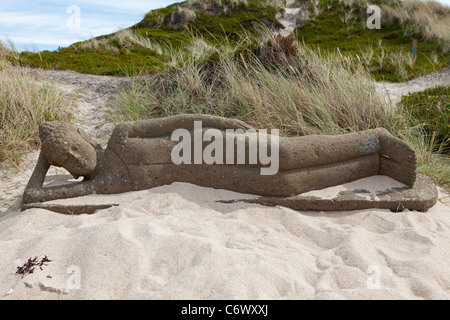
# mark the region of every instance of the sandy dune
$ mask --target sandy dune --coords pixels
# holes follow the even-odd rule
[[[139,192],[110,196],[93,195],[74,200],[83,203],[90,200],[120,202],[119,206],[101,210],[92,215],[69,216],[40,209],[12,213],[0,219],[1,260],[0,265],[0,298],[5,299],[126,299],[130,298],[161,299],[445,299],[450,299],[450,208],[442,203],[450,199],[441,197],[441,201],[427,213],[412,212],[394,213],[383,210],[321,213],[315,212],[299,212],[281,207],[273,208],[244,203],[224,204],[215,201],[249,197],[227,191],[210,189],[182,183]],[[30,258],[46,256],[53,261],[23,278],[14,272]]]

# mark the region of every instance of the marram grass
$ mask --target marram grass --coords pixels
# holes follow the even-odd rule
[[[68,108],[69,102],[66,96],[62,93],[53,85],[47,82],[38,82],[27,69],[14,67],[0,56],[0,161],[8,160],[14,163],[18,163],[22,155],[35,147],[39,147],[38,128],[39,124],[43,121],[65,121],[69,119],[70,115]]]

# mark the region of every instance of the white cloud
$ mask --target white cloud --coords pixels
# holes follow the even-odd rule
[[[111,0],[107,1],[101,0],[79,0],[75,3],[81,7],[86,7],[88,8],[94,6],[107,7],[122,11],[133,12],[139,14],[144,14],[153,9],[167,6],[176,2],[172,0],[156,0],[148,1],[136,0],[132,1],[116,0]]]
[[[81,40],[75,37],[71,38],[63,37],[53,37],[55,36],[49,37],[44,36],[38,37],[34,37],[30,42],[30,38],[23,35],[18,35],[20,36],[14,36],[14,42],[27,44],[28,49],[32,48],[34,44],[58,45],[63,46],[67,46],[75,42],[79,41]]]
[[[41,49],[55,49],[59,46],[67,46],[74,42],[88,39],[97,36],[114,32],[121,28],[126,28],[140,21],[148,11],[169,5],[176,2],[172,0],[151,0],[147,1],[131,0],[127,1],[121,0],[66,0],[62,1],[50,0],[44,0],[32,2],[17,0],[13,4],[6,2],[0,3],[0,41],[10,39],[21,50],[32,47],[34,42]],[[68,27],[68,20],[73,12],[67,12],[67,8],[74,5],[80,7],[81,17],[79,27],[72,30]]]
[[[60,20],[65,21],[58,15],[48,14],[28,12],[22,12],[0,12],[0,26],[9,28],[19,26],[22,28],[41,28],[56,23],[54,22]]]

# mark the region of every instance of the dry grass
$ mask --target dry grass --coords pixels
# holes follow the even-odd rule
[[[400,22],[400,24],[407,26],[405,33],[408,36],[421,35],[425,41],[426,40],[438,39],[443,45],[443,54],[449,52],[450,48],[450,7],[441,4],[441,3],[434,1],[405,0],[394,6],[382,5],[382,10],[383,18],[389,21],[396,20]]]
[[[385,16],[382,18],[389,20],[398,20],[401,24],[405,24],[408,26],[405,34],[410,35],[419,34],[423,36],[424,40],[439,39],[445,43],[447,43],[446,52],[450,49],[450,8],[434,1],[404,0],[396,6],[392,6],[382,5],[382,11]]]
[[[240,118],[247,121],[256,127],[277,128],[287,135],[330,134],[362,130],[371,127],[386,126],[389,119],[389,107],[377,96],[374,84],[363,67],[351,66],[344,57],[326,57],[305,46],[295,45],[296,54],[281,51],[272,56],[262,49],[259,57],[254,56],[244,59],[242,54],[236,56],[240,46],[231,46],[224,41],[223,47],[217,47],[201,38],[194,38],[190,48],[191,54],[188,58],[181,52],[172,53],[172,68],[156,74],[139,77],[125,90],[119,93],[116,102],[122,115],[122,119],[131,120],[148,117],[197,112]],[[269,37],[259,39],[263,42],[269,43]],[[271,65],[276,59],[276,64],[284,66],[280,68]],[[269,50],[277,50],[272,44]]]
[[[188,7],[185,7],[179,6],[172,12],[171,17],[171,25],[177,29],[177,27],[181,26],[181,27],[185,28],[187,24],[196,18],[196,12]]]
[[[153,51],[159,54],[163,54],[166,49],[166,46],[159,44],[147,37],[142,36],[133,31],[129,29],[122,29],[114,34],[114,36],[108,38],[102,39],[94,38],[74,45],[77,50],[89,49],[96,50],[107,50],[113,52],[118,51],[119,48],[134,48],[136,47],[144,49],[148,49]]]
[[[10,51],[0,40],[0,56],[3,56],[10,55]]]
[[[389,24],[396,20],[402,25],[406,25],[405,36],[414,36],[421,35],[424,40],[428,40],[437,39],[441,41],[443,45],[443,54],[447,53],[450,49],[450,7],[442,4],[436,1],[412,0],[393,0],[386,4],[380,4],[383,23]],[[377,2],[366,0],[339,0],[339,4],[356,10],[361,5],[368,6]],[[319,10],[315,4],[314,11]],[[312,0],[313,4],[319,0]]]
[[[69,103],[66,97],[52,85],[46,82],[37,82],[32,76],[28,69],[14,67],[0,56],[0,161],[7,160],[17,163],[22,155],[34,147],[38,147],[39,143],[38,134],[38,127],[41,121],[48,121],[67,120],[69,117],[68,105]]]

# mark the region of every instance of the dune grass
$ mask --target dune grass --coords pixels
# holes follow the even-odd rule
[[[405,1],[396,1],[394,5],[387,5],[386,2],[382,4],[382,12],[384,12],[387,23],[398,22],[405,26],[404,32],[405,36],[415,37],[416,36],[426,41],[436,40],[440,42],[442,46],[442,53],[448,53],[450,49],[450,7],[444,5],[436,1],[403,0]]]
[[[310,18],[305,24],[295,30],[296,38],[312,46],[331,52],[338,50],[344,55],[352,59],[354,63],[363,63],[377,80],[382,80],[396,82],[403,81],[438,70],[450,63],[450,9],[436,2],[430,2],[411,0],[400,1],[394,0],[390,1],[382,0],[369,1],[363,0],[324,0],[320,1],[312,1],[309,6]],[[367,10],[368,4],[378,4],[381,9],[381,29],[368,29],[366,23],[369,16]],[[417,59],[415,62],[412,55],[412,39],[418,39],[418,52]]]
[[[408,141],[415,151],[417,156],[417,165],[418,163],[417,171],[424,174],[433,180],[436,184],[440,186],[448,193],[450,192],[450,159],[448,154],[437,152],[434,150],[438,150],[442,147],[442,143],[437,143],[433,138],[429,136],[423,125],[410,126],[417,121],[414,119],[408,118],[408,115],[403,115],[405,120],[401,125],[396,126],[406,128],[402,131],[406,134],[403,135],[405,140]]]
[[[39,147],[38,128],[39,124],[43,121],[67,121],[70,117],[70,113],[68,107],[70,103],[66,96],[59,91],[56,87],[47,82],[39,82],[33,78],[29,70],[22,68],[18,68],[13,66],[0,55],[0,161],[7,160],[13,163],[18,163],[22,155],[34,148]]]
[[[450,86],[439,86],[424,91],[412,93],[403,97],[399,105],[411,121],[411,126],[420,126],[430,143],[439,147],[435,150],[446,154],[450,154]]]
[[[420,171],[428,174],[438,183],[448,188],[450,184],[448,177],[448,164],[441,161],[433,154],[436,141],[430,142],[422,127],[410,121],[404,108],[394,108],[377,94],[374,81],[367,69],[350,63],[345,55],[335,53],[319,52],[303,43],[272,35],[267,30],[257,39],[245,37],[235,44],[225,40],[212,42],[204,38],[191,38],[190,50],[203,53],[188,56],[182,51],[172,51],[171,56],[171,67],[157,73],[139,75],[115,95],[112,102],[117,121],[143,119],[185,113],[211,114],[240,119],[257,128],[279,129],[283,136],[297,136],[313,134],[337,134],[381,127],[385,127],[396,136],[409,142],[417,152]],[[248,44],[263,43],[258,49]]]
[[[296,54],[288,56],[282,52],[272,56],[263,49],[256,53],[243,51],[243,46],[233,45],[226,41],[215,42],[224,44],[220,48],[203,38],[197,38],[192,41],[191,51],[202,52],[202,55],[191,55],[187,57],[183,52],[174,52],[172,56],[173,66],[158,73],[136,77],[125,90],[119,93],[117,101],[122,119],[135,120],[143,117],[166,116],[181,113],[200,113],[215,114],[228,117],[238,117],[257,127],[268,127],[281,129],[286,135],[302,135],[318,133],[334,134],[344,132],[361,130],[371,127],[386,125],[388,109],[376,93],[374,84],[366,75],[364,68],[356,68],[347,65],[344,58],[338,64],[332,59],[327,59],[305,46],[296,46]],[[272,47],[265,47],[272,52],[279,49]],[[194,47],[199,45],[203,46],[202,51]],[[240,43],[245,43],[249,39],[243,39]],[[275,62],[281,66],[271,65]]]

